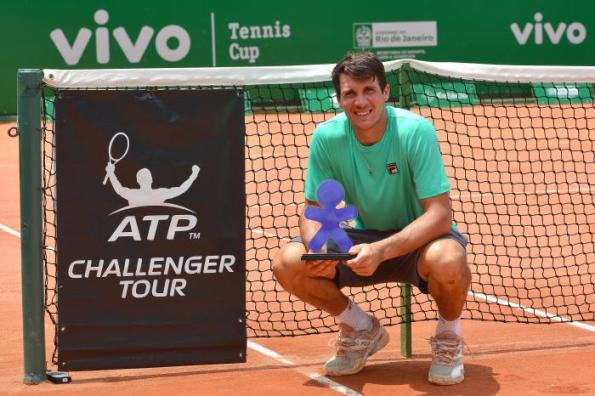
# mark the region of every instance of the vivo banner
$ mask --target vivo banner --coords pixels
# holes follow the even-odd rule
[[[245,222],[243,97],[235,91],[62,91],[57,94],[55,104],[56,113],[57,217],[58,349],[59,368],[69,370],[162,366],[245,361]]]
[[[49,6],[36,2],[12,0],[2,5],[3,22],[0,26],[0,43],[3,49],[3,59],[0,63],[0,114],[15,114],[16,72],[18,68],[45,68],[56,69],[216,67],[257,66],[334,63],[351,51],[367,50],[375,52],[382,60],[409,58],[432,61],[538,65],[594,65],[595,46],[592,29],[595,24],[595,3],[585,0],[567,2],[550,0],[503,0],[495,2],[423,0],[396,4],[390,0],[377,0],[371,8],[339,7],[333,2],[303,0],[297,3],[256,1],[228,3],[214,0],[176,2],[175,6],[159,0],[105,0],[98,3],[55,0]]]

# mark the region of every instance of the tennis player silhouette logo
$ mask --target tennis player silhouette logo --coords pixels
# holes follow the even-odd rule
[[[196,179],[200,170],[198,165],[192,165],[191,175],[179,186],[170,188],[152,188],[153,180],[151,171],[146,168],[140,169],[137,173],[136,178],[139,188],[131,188],[122,186],[115,173],[116,164],[122,160],[128,152],[130,145],[130,141],[128,135],[123,132],[118,132],[111,138],[108,149],[108,153],[109,159],[106,168],[106,175],[103,181],[104,186],[109,181],[117,194],[128,201],[128,206],[122,208],[110,213],[110,215],[127,209],[150,206],[174,207],[194,213],[194,211],[182,206],[165,202],[165,201],[178,197],[187,191]],[[117,151],[118,148],[123,150]]]
[[[305,210],[304,214],[306,218],[321,223],[321,227],[311,240],[308,247],[313,252],[318,253],[327,241],[332,240],[335,242],[341,251],[346,252],[354,245],[347,234],[340,226],[341,222],[351,220],[356,217],[357,211],[355,207],[351,205],[347,205],[343,208],[337,208],[337,205],[344,199],[344,189],[340,183],[332,179],[324,180],[318,187],[317,194],[318,201],[321,207],[312,206],[308,206]]]

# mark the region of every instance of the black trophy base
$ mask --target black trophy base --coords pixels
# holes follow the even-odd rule
[[[301,259],[305,261],[326,260],[350,260],[356,256],[345,253],[308,253],[301,255]]]

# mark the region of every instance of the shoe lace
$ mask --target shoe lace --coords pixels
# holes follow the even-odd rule
[[[336,353],[338,356],[343,355],[348,352],[356,352],[366,350],[370,344],[372,340],[365,334],[357,334],[360,336],[353,336],[353,337],[342,335],[340,332],[337,336],[329,341],[328,345],[332,347],[336,347]]]
[[[440,339],[432,336],[429,340],[432,348],[432,356],[434,361],[439,364],[448,365],[454,365],[458,359],[462,358],[463,354],[462,355],[464,343],[461,339]]]

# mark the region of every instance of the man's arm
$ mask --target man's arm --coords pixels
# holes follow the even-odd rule
[[[350,249],[349,253],[357,254],[356,258],[346,262],[357,274],[367,276],[371,275],[382,261],[408,254],[424,246],[431,241],[450,231],[452,223],[452,213],[449,193],[444,193],[439,195],[420,200],[425,212],[402,230],[382,240],[369,244],[356,245]]]
[[[420,202],[424,209],[424,213],[422,215],[399,232],[383,240],[376,242],[380,245],[378,247],[381,252],[381,261],[400,256],[414,251],[440,236],[449,232],[452,225],[452,214],[451,203],[449,193],[444,193],[439,195],[421,200]]]

